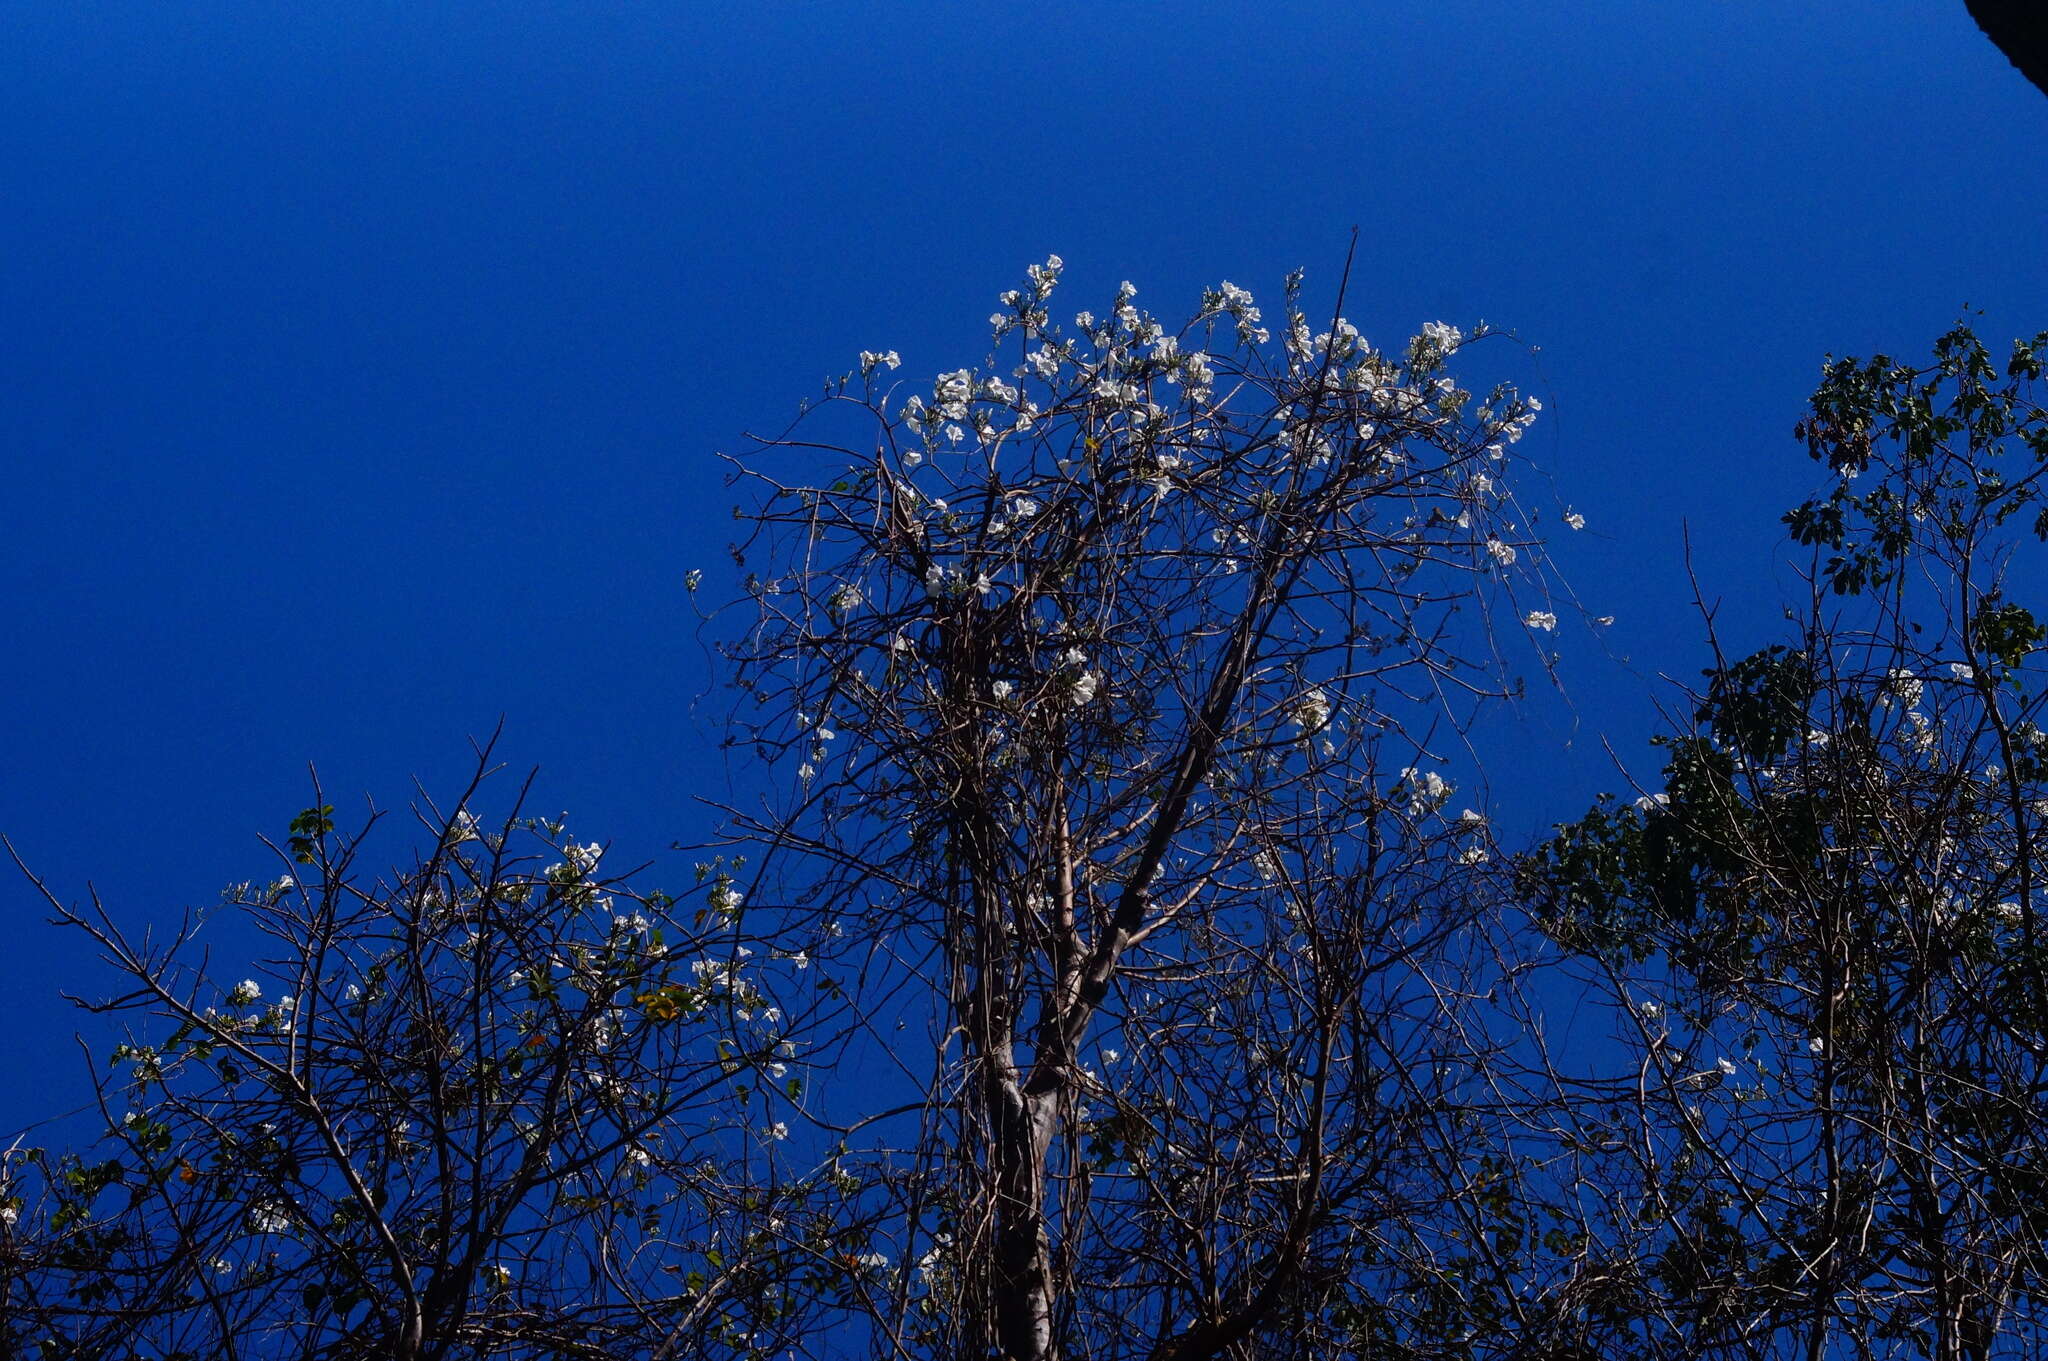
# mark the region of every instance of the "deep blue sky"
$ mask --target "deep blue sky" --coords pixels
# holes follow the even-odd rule
[[[2048,327],[2048,106],[1975,31],[1960,2],[1770,3],[1094,4],[210,3],[13,4],[0,19],[0,450],[9,515],[0,543],[0,828],[66,898],[94,880],[124,922],[164,921],[232,879],[275,874],[254,836],[283,831],[315,761],[336,804],[405,802],[413,775],[443,790],[502,713],[509,760],[542,766],[540,805],[636,859],[705,829],[688,798],[717,772],[683,573],[719,565],[731,521],[714,452],[779,419],[862,348],[898,348],[916,376],[977,360],[993,295],[1050,250],[1067,258],[1069,309],[1096,304],[1124,276],[1166,317],[1221,277],[1272,295],[1291,266],[1332,280],[1353,224],[1362,230],[1351,317],[1383,344],[1432,319],[1499,322],[1542,349],[1520,370],[1550,408],[1527,447],[1592,523],[1560,560],[1628,666],[1566,638],[1579,732],[1533,722],[1500,802],[1531,827],[1613,784],[1597,735],[1640,753],[1654,672],[1696,675],[1702,653],[1677,544],[1682,523],[1737,638],[1764,636],[1778,514],[1816,480],[1788,436],[1824,352],[1917,351],[1971,303],[1995,339]],[[0,1090],[39,1073],[38,1106],[81,1085],[59,988],[100,989],[84,951],[49,928],[25,885],[0,877],[10,991]]]

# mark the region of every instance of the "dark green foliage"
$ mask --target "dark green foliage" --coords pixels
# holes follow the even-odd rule
[[[2025,607],[2001,601],[1995,594],[1987,594],[1979,603],[1972,622],[1977,650],[2007,669],[2015,667],[2048,636],[2048,632]]]
[[[318,841],[332,832],[334,825],[332,818],[333,808],[330,804],[303,810],[291,822],[289,844],[294,860],[302,865],[315,863]]]
[[[1708,671],[1709,690],[1696,715],[1727,745],[1754,762],[1778,761],[1806,727],[1806,710],[1815,690],[1810,661],[1804,653],[1782,645],[1773,645],[1718,672]]]
[[[2044,679],[2034,659],[2048,629],[2007,591],[2029,579],[2021,564],[2048,531],[2048,417],[2037,400],[2044,340],[2018,343],[2002,367],[1966,329],[1957,329],[1921,369],[1883,358],[1830,362],[1799,435],[1840,480],[1785,518],[1832,603],[1793,612],[1800,635],[1709,669],[1685,730],[1663,737],[1662,792],[1628,806],[1606,797],[1518,863],[1522,897],[1551,938],[1612,990],[1621,1044],[1638,1060],[1642,1288],[1630,1304],[1684,1338],[1672,1354],[1754,1354],[1927,1356],[1959,1361],[2025,1353],[2048,1260],[2048,1168],[2035,1133],[2048,1121],[2040,1034],[2048,1023],[2036,921],[2044,901],[2038,846],[2048,823]]]
[[[2038,509],[2032,526],[2036,537],[2048,537],[2048,511],[2040,511],[2039,473],[2048,457],[2048,421],[2033,390],[2041,377],[2048,333],[2015,343],[2002,372],[1969,328],[1960,326],[1936,342],[1933,365],[1917,369],[1881,356],[1828,362],[1808,415],[1794,429],[1813,459],[1825,463],[1841,480],[1831,492],[1803,503],[1784,517],[1795,543],[1827,550],[1819,572],[1837,594],[1852,595],[1892,585],[1910,548],[1931,538],[1957,547],[1985,525],[1996,526],[2031,506]],[[1876,470],[1876,484],[1859,493],[1856,483]]]

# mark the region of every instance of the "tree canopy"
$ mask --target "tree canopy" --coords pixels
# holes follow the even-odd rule
[[[1830,359],[1796,436],[1826,481],[1784,520],[1803,584],[1780,637],[1732,640],[1709,612],[1702,681],[1671,693],[1657,779],[1573,810],[1532,846],[1507,845],[1481,798],[1489,754],[1474,721],[1546,670],[1571,603],[1545,542],[1584,523],[1520,457],[1539,404],[1496,376],[1517,354],[1508,337],[1434,321],[1383,349],[1292,277],[1271,319],[1246,289],[1220,281],[1170,324],[1120,286],[1103,310],[1056,322],[1057,256],[1001,295],[985,359],[912,384],[894,351],[868,352],[785,429],[735,457],[737,599],[707,614],[731,681],[730,757],[753,777],[666,892],[502,783],[490,745],[456,798],[345,827],[319,792],[273,847],[276,871],[230,887],[223,915],[136,937],[102,907],[46,891],[55,918],[96,943],[117,980],[91,1007],[127,1027],[99,1064],[98,1142],[10,1149],[0,1190],[0,1349],[23,1356],[1253,1358],[2020,1356],[2041,1347],[2048,982],[2037,835],[2048,815],[2047,628],[2028,602],[2048,521],[2047,335],[1995,354],[1961,326],[1921,361]]]

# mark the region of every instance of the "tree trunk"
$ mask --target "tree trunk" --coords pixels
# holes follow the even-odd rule
[[[995,1216],[994,1308],[996,1332],[1005,1361],[1053,1361],[1057,1354],[1053,1332],[1053,1287],[1046,1210],[1045,1160],[1055,1126],[1055,1107],[1050,1094],[1026,1097],[1012,1076],[995,1074],[989,1106],[993,1123],[996,1203]]]

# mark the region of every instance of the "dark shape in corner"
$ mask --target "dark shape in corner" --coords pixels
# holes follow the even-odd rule
[[[2048,3],[2043,0],[1966,0],[1969,9],[1981,29],[2037,88],[2048,95]]]

